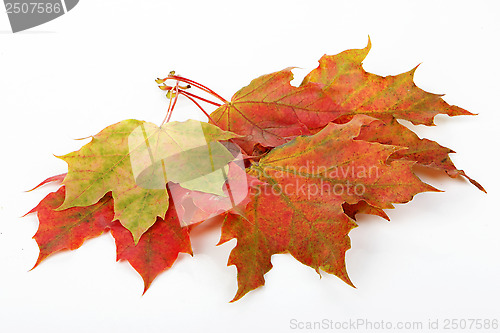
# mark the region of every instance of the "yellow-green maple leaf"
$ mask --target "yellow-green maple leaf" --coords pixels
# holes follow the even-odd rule
[[[92,137],[92,141],[79,150],[60,157],[68,163],[68,173],[63,182],[66,188],[65,200],[58,210],[95,204],[108,192],[113,192],[115,218],[132,233],[137,244],[142,234],[152,226],[158,216],[164,219],[169,203],[166,187],[167,180],[182,183],[182,179],[197,190],[213,191],[218,188],[222,188],[225,178],[207,174],[206,168],[199,167],[208,163],[214,168],[224,166],[224,161],[230,160],[233,156],[216,140],[227,140],[239,135],[224,131],[213,125],[193,120],[182,122],[171,122],[159,127],[151,123],[137,120],[125,120],[108,127]],[[214,151],[213,147],[217,147],[216,154],[210,154],[195,160],[179,157],[185,154],[192,156],[192,150],[203,146],[203,139],[209,153]],[[162,174],[156,171],[147,173],[147,182],[140,178],[144,170],[163,170]],[[193,178],[186,180],[186,172]],[[207,157],[208,161],[202,162],[203,157]],[[148,160],[144,159],[146,153]]]

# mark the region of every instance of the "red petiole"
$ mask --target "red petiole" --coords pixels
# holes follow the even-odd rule
[[[205,102],[213,105],[219,107],[221,106],[221,104],[214,102],[196,95],[188,92],[188,91],[181,90],[180,93],[186,96],[188,96],[196,98]]]
[[[216,123],[210,116],[203,108],[198,102],[191,97],[189,96],[193,94],[191,94],[187,95],[185,91],[180,91],[181,95],[182,94],[194,103],[194,104],[200,108],[200,109],[207,117],[213,124],[217,124]]]
[[[209,119],[209,120],[215,124],[215,122],[203,108],[194,98],[213,105],[219,107],[221,106],[221,104],[207,99],[186,91],[185,90],[193,86],[217,98],[223,102],[228,103],[224,98],[219,95],[209,88],[195,81],[176,75],[172,72],[169,76],[163,79],[157,79],[156,82],[163,85],[158,86],[160,89],[168,91],[167,96],[170,100],[166,115],[162,123],[162,125],[167,122],[169,122],[171,117],[178,98],[179,94],[183,95],[193,102]],[[164,82],[170,79],[176,80],[175,86],[167,86]],[[180,86],[179,84],[180,82],[187,83],[187,86]]]

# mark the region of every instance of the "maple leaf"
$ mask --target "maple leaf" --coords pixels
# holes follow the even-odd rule
[[[176,180],[191,169],[200,173],[198,166],[202,163],[179,164],[179,154],[200,145],[200,131],[205,144],[217,140],[227,140],[238,135],[223,131],[215,126],[197,121],[177,122],[168,123],[160,128],[153,124],[135,120],[125,120],[106,128],[96,135],[92,137],[92,141],[84,146],[78,151],[59,157],[68,163],[68,173],[63,182],[66,187],[66,198],[58,210],[63,210],[71,207],[92,205],[102,198],[106,193],[111,191],[114,201],[115,220],[119,220],[124,227],[131,231],[136,244],[143,233],[153,225],[157,217],[164,217],[168,207],[168,194],[165,186],[168,180]],[[192,186],[199,190],[205,188],[194,180]],[[140,177],[149,166],[152,171],[146,172],[145,180]],[[212,155],[207,155],[208,163],[213,162]],[[225,180],[220,177],[219,182],[220,189]],[[215,181],[211,179],[207,184],[212,185]],[[222,158],[229,159],[230,152]],[[157,165],[164,168],[158,171]],[[167,179],[165,173],[169,174]]]
[[[290,83],[293,77],[292,68],[288,68],[281,71],[265,75],[255,79],[251,83],[234,94],[230,102],[224,104],[211,114],[211,119],[221,128],[245,136],[241,139],[235,140],[246,152],[252,153],[253,147],[256,143],[266,146],[276,147],[299,135],[306,135],[311,134],[309,128],[322,127],[342,114],[335,103],[323,92],[320,85],[315,84],[299,87],[293,87]]]
[[[404,203],[412,199],[415,194],[426,191],[437,191],[433,187],[420,181],[412,172],[414,162],[397,160],[387,164],[388,156],[402,148],[356,140],[362,126],[371,123],[375,119],[364,116],[356,116],[347,124],[330,124],[313,136],[298,137],[290,142],[273,150],[250,168],[249,173],[267,184],[256,188],[253,192],[244,217],[232,214],[228,215],[224,223],[220,244],[237,237],[237,245],[231,252],[228,265],[236,265],[238,272],[238,290],[233,301],[239,299],[249,291],[264,284],[264,274],[272,268],[270,259],[273,254],[288,252],[304,264],[336,275],[348,284],[352,284],[347,275],[344,255],[351,245],[347,234],[356,225],[344,212],[342,205],[346,203],[354,205],[364,200],[367,204],[378,209],[393,208],[392,203]]]
[[[181,227],[172,203],[167,211],[165,219],[159,218],[154,224],[143,236],[136,246],[132,234],[117,221],[113,222],[113,198],[109,192],[96,204],[84,207],[75,207],[59,211],[55,209],[64,201],[65,190],[64,185],[55,192],[49,194],[34,208],[28,214],[37,212],[39,223],[38,231],[33,237],[39,246],[40,252],[38,259],[33,268],[37,267],[48,256],[62,250],[74,250],[78,248],[88,239],[96,237],[110,230],[115,240],[117,248],[117,260],[127,260],[139,273],[143,278],[145,285],[144,292],[146,292],[154,278],[160,273],[171,267],[180,252],[192,254],[187,226]],[[60,180],[62,175],[47,178],[43,183]]]
[[[228,169],[228,163],[235,159],[231,152],[217,140],[229,140],[239,135],[224,131],[217,127],[209,124],[193,120],[188,120],[184,122],[171,122],[160,127],[150,123],[144,123],[130,134],[128,139],[133,172],[137,182],[141,187],[151,189],[162,189],[169,180],[178,183],[184,188],[209,193],[224,195],[222,189]],[[148,145],[144,145],[146,137]]]
[[[301,85],[306,86],[312,83],[320,84],[329,97],[345,112],[344,117],[359,114],[364,114],[390,122],[393,117],[410,121],[414,124],[434,125],[434,116],[438,114],[446,114],[450,116],[465,115],[473,115],[468,111],[456,106],[451,106],[442,99],[442,95],[430,93],[418,88],[413,81],[415,71],[418,66],[407,72],[394,76],[383,77],[364,71],[362,63],[371,48],[370,38],[366,47],[362,49],[353,49],[342,52],[336,55],[324,55],[319,61],[319,66],[308,74],[304,79]]]
[[[58,191],[49,194],[35,207],[27,214],[36,212],[39,220],[39,225],[38,230],[34,236],[40,250],[38,259],[34,267],[50,255],[61,250],[74,250],[80,247],[87,239],[96,237],[108,230],[114,215],[112,199],[111,195],[108,193],[95,204],[85,207],[75,207],[60,211],[54,210],[64,202],[65,194],[65,189],[63,185]],[[51,178],[57,178],[57,176]]]
[[[115,240],[117,251],[117,260],[127,260],[135,270],[140,274],[144,281],[144,293],[148,290],[153,280],[162,272],[171,267],[181,252],[193,255],[189,238],[189,227],[182,227],[175,210],[171,201],[164,219],[160,218],[144,233],[136,245],[131,233],[119,223],[116,222],[111,225],[111,232]]]

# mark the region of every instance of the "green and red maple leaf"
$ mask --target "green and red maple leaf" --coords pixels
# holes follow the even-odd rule
[[[79,150],[61,157],[68,165],[68,173],[49,178],[40,184],[62,182],[60,189],[46,196],[30,213],[37,212],[40,227],[34,237],[41,251],[35,267],[49,255],[62,250],[79,248],[85,240],[110,231],[116,242],[117,260],[127,260],[143,278],[145,292],[158,274],[171,267],[181,252],[193,255],[190,243],[190,231],[208,218],[219,215],[223,218],[220,244],[235,238],[238,242],[229,257],[228,265],[235,265],[238,273],[238,290],[233,301],[264,284],[264,275],[272,268],[271,256],[278,253],[289,253],[302,263],[316,270],[334,274],[351,286],[345,263],[345,253],[350,247],[349,231],[356,227],[356,214],[373,214],[388,219],[384,209],[393,208],[393,203],[407,203],[418,193],[437,190],[419,179],[414,172],[415,165],[438,169],[453,177],[465,177],[482,191],[482,186],[454,166],[449,156],[453,151],[433,141],[420,138],[397,120],[406,120],[415,124],[432,125],[436,114],[471,115],[467,110],[446,103],[441,96],[423,91],[412,82],[415,69],[399,75],[383,77],[363,71],[362,62],[371,48],[370,41],[365,48],[348,50],[336,55],[322,57],[317,68],[310,72],[298,87],[290,85],[293,75],[290,68],[256,78],[227,101],[204,85],[171,73],[167,78],[157,81],[170,99],[166,122],[160,126],[137,120],[126,120],[107,127]],[[209,117],[209,124],[190,120],[182,123],[168,121],[179,95],[192,101]],[[174,203],[173,194],[194,210],[188,225]],[[201,127],[209,152],[208,159],[196,148],[196,133]],[[244,155],[245,165],[239,168],[232,161],[229,145]],[[217,103],[188,92],[189,87],[201,89],[224,103]],[[218,106],[209,115],[196,100]],[[245,179],[243,188],[229,184],[230,177]],[[134,162],[147,159],[156,162],[141,166]],[[236,191],[245,196],[235,201]],[[176,83],[172,86],[165,85],[170,80]]]

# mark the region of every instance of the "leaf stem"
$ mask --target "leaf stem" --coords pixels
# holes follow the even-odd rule
[[[217,98],[223,102],[228,103],[225,99],[209,88],[195,81],[176,75],[173,70],[165,79],[157,79],[156,82],[161,85],[158,87],[162,90],[167,91],[167,97],[170,100],[166,115],[160,126],[169,122],[178,99],[180,93],[189,99],[199,107],[201,111],[205,114],[212,123],[217,124],[195,99],[195,98],[218,107],[222,106],[222,104],[207,99],[186,91],[185,90],[193,86]],[[176,80],[175,86],[169,86],[164,83],[170,79]],[[179,86],[180,81],[189,85],[186,86]]]
[[[182,82],[192,85],[196,87],[201,90],[202,90],[215,97],[222,101],[224,103],[228,103],[228,101],[226,100],[218,94],[209,88],[195,81],[176,75],[170,75],[161,81],[165,81],[169,79],[173,79]]]
[[[219,107],[223,105],[218,103],[217,103],[201,97],[194,94],[190,93],[187,91],[180,91],[181,94],[195,98],[196,98],[205,102],[213,105]]]
[[[212,123],[216,125],[216,123],[210,116],[196,100],[189,95],[194,95],[183,91],[178,92],[183,95],[194,103],[207,117]]]

